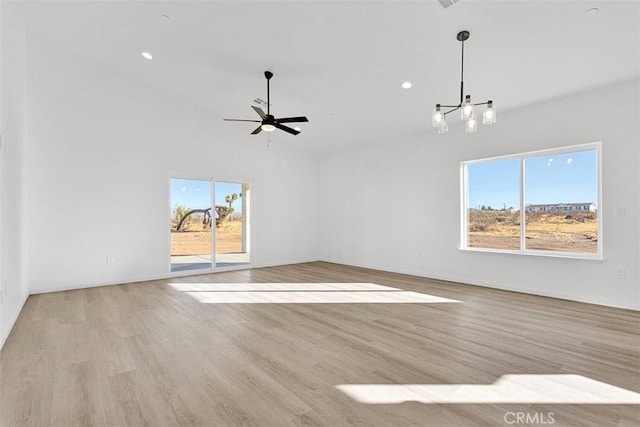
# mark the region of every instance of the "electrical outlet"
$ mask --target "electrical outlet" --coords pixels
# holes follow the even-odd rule
[[[616,216],[625,216],[626,210],[624,206],[617,206],[615,209]]]
[[[616,270],[616,278],[619,279],[624,280],[626,277],[626,270],[624,269],[620,269]]]

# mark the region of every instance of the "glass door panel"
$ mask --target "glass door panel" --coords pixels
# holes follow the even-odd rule
[[[171,216],[170,232],[171,236],[171,272],[205,269],[212,269],[212,263],[212,189],[211,180],[200,180],[172,178],[170,182]]]
[[[250,208],[250,189],[248,184],[231,182],[215,182],[215,250],[216,268],[249,266],[251,262],[250,255]]]

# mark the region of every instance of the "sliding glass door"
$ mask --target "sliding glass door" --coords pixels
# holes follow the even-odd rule
[[[248,183],[215,181],[207,179],[170,178],[170,269],[172,273],[188,272],[201,270],[247,268],[251,266],[250,231],[250,187]]]

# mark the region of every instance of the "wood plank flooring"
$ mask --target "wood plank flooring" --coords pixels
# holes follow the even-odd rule
[[[264,426],[314,425],[428,426],[507,425],[506,413],[553,414],[554,426],[640,426],[640,405],[505,403],[362,403],[335,387],[347,384],[492,384],[505,375],[574,374],[640,393],[640,314],[635,312],[326,263],[305,264],[213,274],[30,296],[0,355],[0,426],[225,426],[230,425]],[[389,302],[401,293],[410,301],[418,293],[460,302]],[[323,293],[305,294],[319,288],[348,299],[346,303],[323,303]],[[373,284],[394,288],[368,295],[367,287],[348,284]],[[247,291],[247,283],[261,284],[267,292]],[[253,303],[228,302],[230,298],[249,298]]]

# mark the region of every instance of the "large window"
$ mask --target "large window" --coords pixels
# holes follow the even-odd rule
[[[601,259],[602,255],[602,240],[600,206],[600,143],[583,145],[466,162],[462,162],[463,188],[463,207],[462,248],[464,249],[579,257]]]

